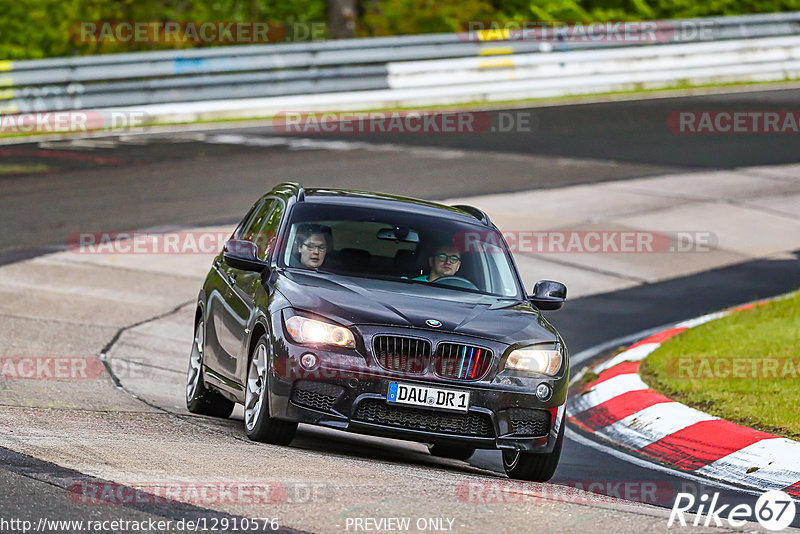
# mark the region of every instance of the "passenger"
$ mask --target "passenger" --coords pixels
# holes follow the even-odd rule
[[[317,270],[322,266],[325,260],[327,252],[331,246],[332,238],[329,227],[315,226],[308,229],[301,230],[298,234],[297,241],[298,245],[297,249],[300,255],[300,262],[302,266],[310,269]]]
[[[433,254],[429,257],[428,262],[431,270],[429,274],[420,276],[412,279],[418,281],[423,281],[432,282],[444,276],[455,276],[461,265],[461,254],[457,249],[449,245],[445,245],[437,248]]]

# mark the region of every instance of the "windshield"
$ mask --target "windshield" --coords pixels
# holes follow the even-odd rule
[[[279,254],[280,266],[362,278],[377,278],[404,283],[519,299],[522,292],[503,238],[498,232],[481,225],[467,223],[446,218],[407,213],[402,211],[309,203],[297,204],[292,211],[287,237]]]

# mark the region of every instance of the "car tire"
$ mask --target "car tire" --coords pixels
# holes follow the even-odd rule
[[[269,414],[269,400],[268,376],[270,347],[267,336],[263,335],[258,341],[249,358],[247,376],[245,387],[245,416],[244,421],[246,434],[250,440],[280,445],[288,445],[293,439],[297,429],[298,423],[271,418]]]
[[[465,461],[473,455],[475,451],[475,448],[453,446],[437,444],[427,445],[431,455],[439,457]]]
[[[208,390],[205,386],[202,373],[204,350],[204,322],[202,317],[196,322],[194,336],[187,374],[186,397],[186,407],[192,413],[217,417],[226,418],[230,416],[235,406],[234,402],[213,391]]]
[[[502,457],[504,469],[509,477],[515,479],[540,482],[545,482],[551,479],[558,465],[562,448],[566,421],[564,420],[561,425],[554,449],[551,453],[531,453],[520,451],[502,451]]]

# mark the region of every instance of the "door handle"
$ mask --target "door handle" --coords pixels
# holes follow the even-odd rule
[[[233,273],[232,273],[228,275],[228,279],[229,281],[233,286],[236,282],[236,279],[237,275]]]

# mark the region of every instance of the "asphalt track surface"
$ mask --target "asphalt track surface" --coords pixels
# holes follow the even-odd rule
[[[46,172],[26,175],[0,170],[0,217],[4,230],[0,243],[0,264],[47,247],[63,245],[72,232],[130,230],[168,225],[211,224],[236,220],[259,194],[281,181],[298,181],[307,186],[351,187],[435,199],[543,188],[662,174],[798,161],[796,134],[678,134],[668,129],[667,118],[676,111],[693,110],[763,111],[792,109],[800,99],[800,88],[715,95],[545,107],[515,111],[533,116],[531,132],[455,134],[331,134],[326,137],[336,141],[354,139],[373,143],[432,147],[484,154],[500,153],[521,158],[513,172],[507,172],[507,162],[457,157],[431,169],[430,161],[405,152],[303,150],[195,142],[191,133],[152,135],[149,141],[95,143],[87,148],[56,142],[43,149],[37,142],[0,146],[0,164],[42,167]],[[276,135],[272,129],[263,127],[228,129],[221,127],[218,132],[257,136]],[[470,175],[470,169],[482,164],[481,173]],[[490,112],[493,124],[500,124],[496,112]],[[583,164],[564,165],[571,159]]]
[[[146,228],[195,225],[235,221],[258,195],[279,181],[296,180],[307,185],[372,189],[432,199],[566,185],[659,174],[800,161],[796,135],[678,135],[665,128],[666,117],[675,110],[785,110],[800,101],[800,90],[778,90],[695,97],[534,108],[537,126],[533,132],[509,134],[351,136],[363,141],[470,151],[494,151],[544,158],[529,176],[487,176],[485,181],[464,181],[457,170],[430,178],[403,152],[334,152],[323,150],[293,152],[283,147],[266,148],[197,142],[177,134],[158,134],[152,142],[97,145],[85,150],[74,147],[44,149],[35,143],[0,146],[0,164],[45,165],[48,171],[30,174],[0,173],[0,219],[5,230],[0,237],[0,263],[18,260],[62,247],[70,233],[82,231],[118,231]],[[609,340],[754,299],[782,293],[800,287],[800,270],[796,259],[754,261],[697,275],[570,301],[563,310],[548,315],[565,338],[573,354]],[[83,475],[0,449],[1,507],[13,505],[18,517],[43,515],[65,518],[85,518],[86,509],[73,507],[52,488],[80,479]],[[680,491],[721,492],[721,503],[755,503],[755,496],[733,489],[705,488],[685,478],[636,464],[586,445],[584,440],[568,439],[553,482],[656,482]],[[595,173],[591,167],[547,166],[552,158],[587,158],[610,162]],[[495,453],[479,451],[469,462],[477,466],[502,471]],[[222,129],[217,132],[264,136],[275,135],[265,127]],[[132,517],[165,515],[163,510],[146,506],[128,510]],[[355,453],[380,458],[385,452],[367,444]],[[303,447],[326,447],[323,441],[311,439]],[[199,512],[190,507],[181,511],[183,517]]]
[[[787,163],[797,161],[797,144],[792,135],[779,134],[759,135],[757,141],[752,135],[691,135],[675,133],[666,125],[671,113],[685,111],[701,112],[706,111],[750,112],[795,109],[800,98],[800,91],[795,89],[699,96],[541,107],[518,111],[533,113],[531,132],[488,132],[469,135],[413,134],[385,134],[380,137],[388,142],[513,153],[610,160],[657,168],[728,169],[743,166]],[[349,139],[366,138],[367,134],[348,134]],[[493,120],[491,124],[499,130],[503,128],[501,120]],[[563,177],[564,185],[577,177]]]

